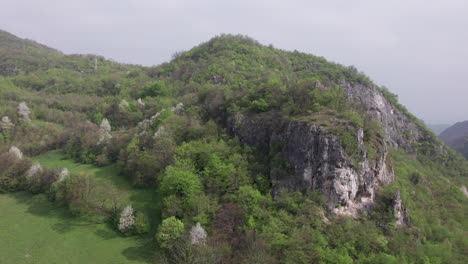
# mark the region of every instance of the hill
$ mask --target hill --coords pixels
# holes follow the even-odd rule
[[[448,128],[442,132],[439,136],[440,139],[449,146],[453,148],[463,155],[466,158],[468,158],[468,120],[463,122],[459,122]]]
[[[428,128],[431,129],[431,130],[434,134],[438,136],[439,135],[446,129],[450,127],[452,125],[446,124],[427,124]]]
[[[64,66],[62,57],[53,69],[48,65],[0,77],[0,114],[8,118],[2,119],[0,192],[24,191],[47,194],[58,205],[65,205],[75,215],[108,222],[116,231],[131,235],[149,234],[155,237],[156,262],[189,263],[463,263],[466,258],[466,198],[461,190],[466,184],[467,162],[453,150],[445,146],[424,124],[399,103],[391,92],[378,86],[354,67],[332,63],[321,57],[294,51],[286,51],[263,45],[246,36],[220,35],[190,50],[176,54],[172,61],[153,67],[144,67],[107,62],[97,72],[79,56],[64,56],[79,68]],[[110,192],[85,171],[74,171],[64,181],[57,170],[44,168],[41,172],[28,159],[39,154],[47,156],[50,150],[60,151],[67,159],[97,166],[117,166],[119,177],[127,179],[135,189],[144,188],[160,193],[162,222],[148,222],[140,203],[132,221],[132,210]],[[14,56],[16,61],[26,61],[27,55]],[[29,158],[20,158],[19,149]]]

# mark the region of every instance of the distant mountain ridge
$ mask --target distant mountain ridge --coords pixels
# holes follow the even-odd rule
[[[427,124],[427,126],[434,134],[439,135],[445,130],[453,125],[449,124]]]
[[[459,122],[448,128],[441,133],[439,137],[442,141],[462,154],[468,159],[468,119],[467,121]]]

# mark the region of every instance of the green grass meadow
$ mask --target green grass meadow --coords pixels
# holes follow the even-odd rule
[[[135,236],[125,237],[105,223],[95,223],[71,215],[66,208],[50,202],[44,194],[34,195],[23,192],[9,194],[0,194],[0,203],[0,263],[10,264],[23,263],[48,264],[57,263],[148,263],[151,259],[155,246],[152,236],[154,230],[147,236]],[[116,185],[125,195],[124,199],[136,209],[144,211],[148,214],[153,228],[160,222],[159,197],[154,190],[133,188],[128,180],[119,175],[118,168],[114,165],[101,168],[90,165],[77,164],[70,160],[64,159],[60,152],[53,151],[32,159],[40,162],[43,167],[56,168],[66,167],[72,172],[86,171],[95,175],[97,183],[109,181]]]

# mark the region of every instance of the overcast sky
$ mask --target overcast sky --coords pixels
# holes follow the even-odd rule
[[[373,79],[377,84],[386,86],[399,96],[401,102],[418,117],[430,123],[450,123],[468,119],[468,0],[309,0],[204,0],[200,1],[176,0],[75,0],[0,0],[0,28],[24,38],[32,39],[67,53],[88,53],[99,54],[117,61],[147,65],[154,65],[169,60],[173,52],[186,50],[221,33],[244,34],[250,36],[264,44],[272,44],[278,48],[289,50],[295,49],[323,57],[345,65],[354,65]]]

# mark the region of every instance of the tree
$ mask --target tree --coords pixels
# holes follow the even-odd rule
[[[129,206],[125,207],[120,216],[118,227],[119,231],[123,233],[125,233],[132,229],[134,227],[135,221],[135,217],[133,213],[133,209],[131,205],[127,205]]]
[[[204,245],[206,242],[207,234],[199,222],[194,226],[193,225],[190,231],[190,240],[192,244],[199,245]]]
[[[142,94],[142,97],[150,96],[151,97],[165,96],[168,95],[168,89],[164,81],[156,81],[154,82],[148,83],[145,87]]]
[[[156,235],[156,238],[161,248],[168,249],[172,247],[176,241],[182,238],[184,231],[184,226],[183,222],[177,219],[173,216],[170,217],[163,220]]]
[[[111,127],[109,122],[105,117],[100,124],[99,133],[99,139],[98,144],[103,143],[105,143],[112,138],[111,131]]]
[[[160,187],[161,191],[164,196],[175,195],[182,198],[187,206],[190,201],[197,193],[201,191],[201,183],[199,177],[189,168],[185,168],[177,166],[168,166],[166,169],[162,179]],[[190,165],[186,164],[187,165],[190,167]]]
[[[22,120],[29,122],[31,121],[30,116],[29,118],[30,112],[30,110],[26,104],[24,101],[20,103],[17,108],[18,112],[18,114]]]

